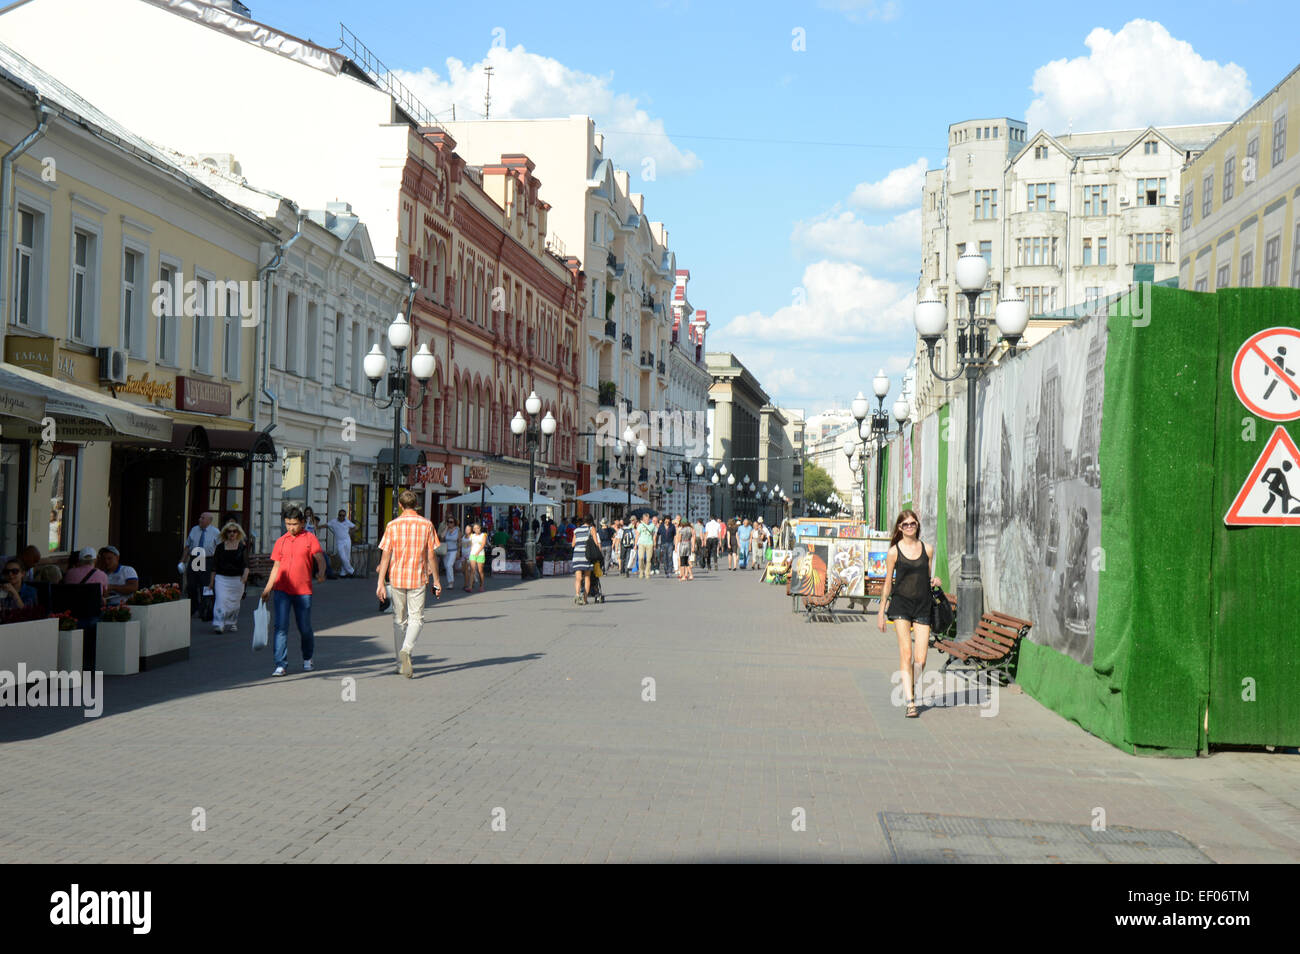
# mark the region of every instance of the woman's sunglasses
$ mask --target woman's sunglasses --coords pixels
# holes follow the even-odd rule
[[[900,528],[918,527],[920,525],[914,521],[908,521],[900,524]]]

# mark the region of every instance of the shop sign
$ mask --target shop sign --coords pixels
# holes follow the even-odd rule
[[[232,388],[226,384],[180,376],[175,379],[176,386],[175,405],[178,410],[207,413],[228,416],[231,412]]]
[[[412,483],[416,485],[435,485],[450,486],[450,475],[449,468],[445,465],[422,465],[415,468]]]
[[[489,476],[489,466],[485,463],[465,464],[464,471],[465,480],[467,484],[471,483],[476,484],[487,483]]]
[[[55,344],[52,338],[35,338],[8,336],[5,340],[5,361],[21,368],[46,375],[53,375],[55,359]]]
[[[174,387],[172,383],[159,380],[155,381],[150,378],[150,374],[146,372],[138,377],[133,375],[127,377],[127,382],[118,384],[114,387],[115,392],[141,395],[151,402],[160,399],[173,399]]]

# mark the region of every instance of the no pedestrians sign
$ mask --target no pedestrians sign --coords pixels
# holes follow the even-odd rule
[[[1300,366],[1300,330],[1288,327],[1273,327],[1254,334],[1241,346],[1233,362],[1232,379],[1237,396],[1252,413],[1271,421],[1288,421],[1300,419],[1300,380],[1296,377]]]

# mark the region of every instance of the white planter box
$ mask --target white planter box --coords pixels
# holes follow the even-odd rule
[[[58,670],[65,672],[78,672],[82,670],[83,664],[84,631],[80,629],[58,632]]]
[[[126,622],[100,622],[97,627],[96,648],[96,668],[108,675],[120,675],[135,674],[139,672],[140,658],[140,623],[133,619]]]
[[[130,605],[132,621],[138,622],[140,630],[139,641],[139,670],[147,670],[189,658],[191,632],[190,623],[191,603],[187,598],[176,601],[147,605]]]
[[[58,668],[58,652],[59,644],[58,621],[53,618],[0,625],[0,669],[17,675],[19,662],[24,663],[28,672],[39,671],[47,673]]]

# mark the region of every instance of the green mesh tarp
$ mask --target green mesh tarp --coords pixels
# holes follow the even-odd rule
[[[1267,288],[1218,291],[1218,369],[1214,381],[1218,409],[1215,433],[1214,478],[1207,522],[1211,529],[1211,576],[1214,599],[1209,626],[1214,635],[1210,657],[1208,738],[1210,743],[1300,746],[1300,526],[1227,527],[1223,519],[1280,423],[1252,415],[1237,397],[1231,382],[1233,359],[1245,341],[1258,332],[1278,326],[1300,328],[1300,290]],[[1300,497],[1300,467],[1289,472],[1290,492]],[[1280,424],[1300,446],[1300,420]],[[1286,370],[1294,371],[1300,364],[1300,348],[1291,347]],[[1283,407],[1300,403],[1286,397]],[[1274,505],[1270,510],[1275,516],[1283,508]],[[1294,510],[1300,500],[1287,501]]]

